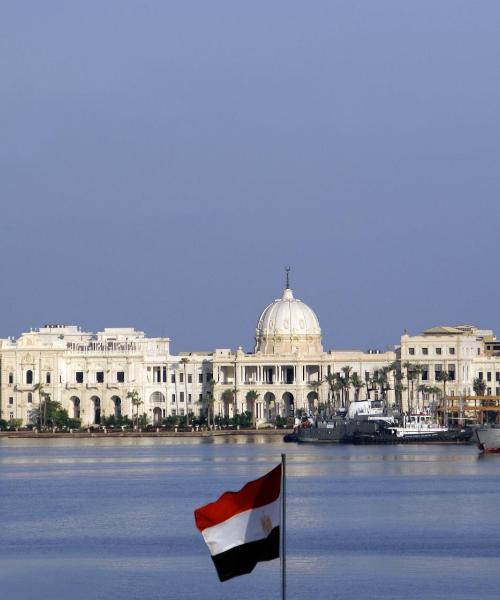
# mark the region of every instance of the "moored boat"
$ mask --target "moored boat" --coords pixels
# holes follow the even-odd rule
[[[387,415],[361,415],[357,413],[356,418],[334,417],[326,421],[314,420],[310,418],[304,418],[296,428],[296,435],[294,439],[288,439],[284,441],[296,441],[300,443],[332,443],[375,444],[438,443],[465,443],[469,441],[472,434],[471,429],[450,428],[437,424],[429,413],[414,414],[397,418]]]
[[[500,453],[500,426],[496,425],[492,425],[488,426],[478,427],[474,429],[474,436],[478,447],[482,452],[495,453]]]
[[[389,431],[398,438],[414,439],[418,438],[425,439],[439,438],[444,436],[449,431],[448,427],[440,425],[433,420],[431,415],[427,413],[423,413],[419,414],[411,414],[403,417],[402,426],[388,427]]]

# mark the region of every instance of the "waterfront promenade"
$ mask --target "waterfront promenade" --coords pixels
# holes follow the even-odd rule
[[[245,430],[227,429],[179,431],[171,430],[163,430],[159,429],[158,431],[102,431],[82,430],[71,432],[55,432],[49,431],[39,432],[26,430],[20,431],[0,431],[0,438],[11,438],[28,439],[32,438],[41,440],[46,439],[68,438],[72,439],[93,438],[136,438],[140,437],[149,438],[198,438],[256,436],[263,436],[270,439],[277,438],[281,439],[286,434],[292,432],[292,429],[249,429]]]

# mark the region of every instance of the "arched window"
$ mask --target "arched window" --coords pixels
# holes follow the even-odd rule
[[[32,370],[28,370],[26,373],[26,384],[31,385],[33,382],[33,372]]]
[[[9,384],[13,384],[14,382],[14,375],[11,371],[8,376],[8,382]]]
[[[32,403],[33,399],[33,396],[31,392],[29,392],[27,397],[27,401],[28,403]]]
[[[158,391],[151,393],[150,399],[150,403],[165,403],[165,397],[162,392]]]

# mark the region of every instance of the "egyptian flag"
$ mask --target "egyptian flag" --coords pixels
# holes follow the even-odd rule
[[[202,534],[208,546],[220,580],[225,581],[237,576],[249,573],[253,570],[257,562],[279,558],[281,509],[280,503],[281,491],[281,464],[261,478],[250,482],[237,492],[226,492],[216,501],[195,510],[196,526]]]

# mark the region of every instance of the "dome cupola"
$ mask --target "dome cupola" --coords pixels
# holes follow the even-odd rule
[[[287,274],[287,286],[284,290],[281,298],[277,299],[266,307],[259,318],[256,330],[256,338],[255,352],[260,352],[266,354],[292,354],[298,352],[302,354],[318,354],[323,351],[321,341],[321,331],[318,319],[313,310],[299,299],[294,298],[293,291],[289,286],[288,273]]]

